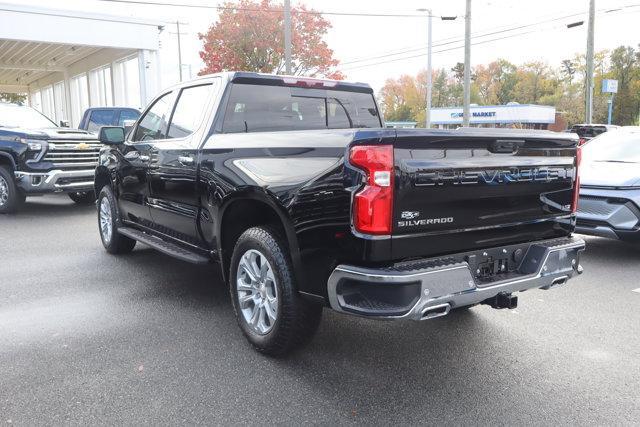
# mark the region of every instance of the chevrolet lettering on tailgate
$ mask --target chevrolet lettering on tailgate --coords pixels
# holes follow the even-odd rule
[[[572,177],[573,172],[573,168],[559,167],[542,167],[540,168],[517,168],[485,170],[462,170],[458,169],[442,170],[416,173],[415,180],[415,186],[421,186],[463,185],[486,184],[493,185],[520,182],[548,182]]]

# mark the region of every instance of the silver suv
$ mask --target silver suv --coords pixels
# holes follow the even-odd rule
[[[623,240],[640,240],[640,127],[627,126],[608,131],[591,140],[582,147],[582,162],[580,168],[580,177],[581,183],[576,232],[591,235]]]

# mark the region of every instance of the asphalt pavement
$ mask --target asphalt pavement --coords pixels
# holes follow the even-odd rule
[[[226,287],[220,280],[215,266],[196,266],[177,261],[139,244],[131,255],[113,256],[102,250],[94,206],[77,206],[63,195],[30,199],[20,214],[0,217],[0,422],[21,425],[46,424],[230,424],[368,423],[381,424],[640,424],[640,247],[590,237],[582,261],[585,273],[559,289],[521,292],[517,310],[494,310],[484,305],[427,322],[379,322],[345,316],[326,310],[317,336],[309,346],[285,359],[272,359],[254,352],[235,323]]]

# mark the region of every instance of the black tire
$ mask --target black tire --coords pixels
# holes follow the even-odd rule
[[[234,311],[239,325],[244,335],[257,351],[272,356],[283,356],[292,351],[301,347],[313,338],[321,320],[322,312],[322,306],[302,299],[296,291],[295,281],[291,261],[287,251],[287,247],[276,231],[268,227],[261,227],[248,228],[240,237],[236,243],[230,264],[229,285]],[[257,251],[266,258],[273,274],[277,291],[277,302],[276,319],[272,322],[271,329],[265,333],[258,333],[245,318],[240,307],[240,297],[238,291],[238,271],[241,258],[250,251]]]
[[[13,171],[10,167],[2,165],[0,167],[0,214],[7,213],[14,213],[22,206],[27,196],[16,186]]]
[[[118,228],[120,221],[115,198],[111,189],[109,186],[104,186],[100,192],[98,200],[98,222],[100,238],[107,252],[113,254],[121,254],[130,253],[136,245],[137,241],[118,233]],[[111,225],[111,232],[107,234],[103,228],[102,219]],[[111,214],[108,217],[102,209],[103,208]],[[106,201],[103,207],[103,200],[107,200]]]
[[[69,198],[73,201],[78,204],[82,204],[86,205],[95,202],[95,193],[92,191],[86,191],[84,192],[76,192],[68,193]]]

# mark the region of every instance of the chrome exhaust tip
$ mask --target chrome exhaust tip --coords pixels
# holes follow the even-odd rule
[[[451,311],[451,306],[448,302],[444,304],[437,305],[429,307],[422,310],[420,320],[427,320],[445,316]]]

